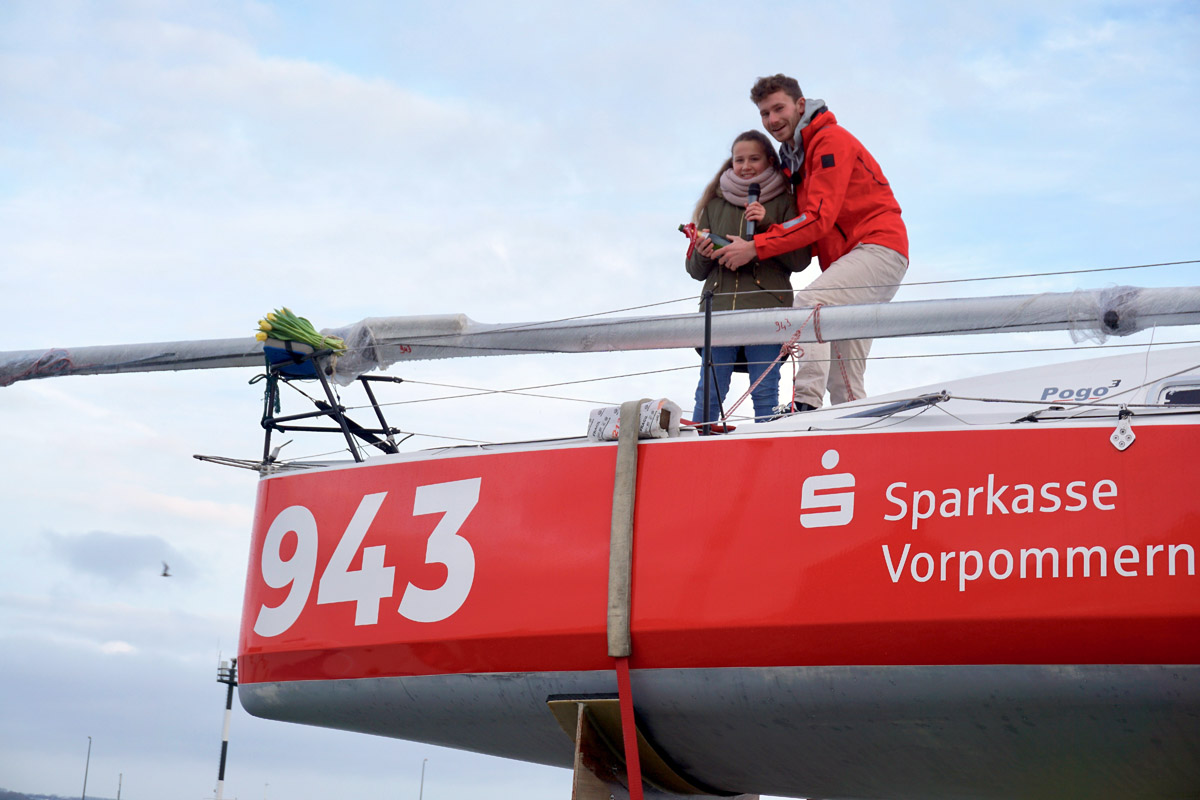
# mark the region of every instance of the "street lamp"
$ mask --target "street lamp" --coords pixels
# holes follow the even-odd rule
[[[85,763],[85,773],[83,783],[83,788],[81,798],[81,800],[86,800],[86,787],[88,772],[90,765],[90,752],[92,744],[92,737],[88,736],[88,742],[87,757]]]
[[[419,794],[419,800],[423,800],[423,785],[425,770],[425,766],[428,761],[428,758],[424,758],[422,762],[421,776]]]
[[[216,800],[222,800],[230,721],[233,694],[233,690],[237,685],[237,659],[233,658],[228,662],[222,661],[219,667],[217,681],[227,685],[227,698],[224,719],[218,778],[216,793]]]

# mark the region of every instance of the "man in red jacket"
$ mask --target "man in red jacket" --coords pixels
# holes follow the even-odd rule
[[[823,271],[807,288],[796,293],[795,307],[885,302],[893,297],[908,267],[908,239],[900,208],[880,167],[863,145],[840,125],[822,100],[804,98],[797,80],[780,74],[758,79],[751,92],[766,131],[781,143],[780,158],[795,190],[798,216],[786,223],[773,225],[750,240],[737,239],[719,251],[718,259],[724,267],[735,270],[756,259],[764,259],[811,245]],[[793,411],[820,408],[827,386],[832,405],[865,397],[863,374],[871,343],[870,339],[806,344],[798,365]]]

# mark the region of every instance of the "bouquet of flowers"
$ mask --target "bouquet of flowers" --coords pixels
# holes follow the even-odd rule
[[[265,319],[259,320],[259,329],[256,335],[258,341],[274,340],[298,342],[311,346],[316,350],[330,349],[339,354],[345,352],[346,347],[342,338],[331,336],[325,336],[319,333],[308,319],[295,315],[287,306],[267,314]]]

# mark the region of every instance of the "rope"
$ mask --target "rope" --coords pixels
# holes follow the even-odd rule
[[[771,364],[735,403],[731,407],[721,418],[722,423],[727,422],[730,416],[754,391],[774,366],[778,362],[792,352],[792,348],[797,345],[799,339],[807,326],[809,321],[815,319],[822,304],[814,306],[789,340],[781,346],[780,352]]]
[[[847,367],[847,361],[853,360],[842,356],[842,347],[840,342],[836,342],[831,345],[831,361],[837,361],[841,377],[846,394],[847,401],[853,401],[861,399],[855,396],[848,374]]]

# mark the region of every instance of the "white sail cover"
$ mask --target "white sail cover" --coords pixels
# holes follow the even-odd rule
[[[1200,287],[1142,288],[1123,286],[1109,289],[1027,295],[898,302],[879,304],[716,312],[712,320],[712,342],[716,346],[998,332],[1066,330],[1078,341],[1128,335],[1153,326],[1200,324]],[[331,377],[346,385],[363,373],[402,361],[496,355],[693,348],[704,344],[704,316],[694,313],[683,315],[505,324],[478,323],[461,314],[448,315],[368,318],[348,326],[322,331],[344,338],[349,351],[336,359]],[[263,363],[262,345],[249,336],[244,338],[0,352],[0,387],[28,379],[67,375],[258,366]]]

